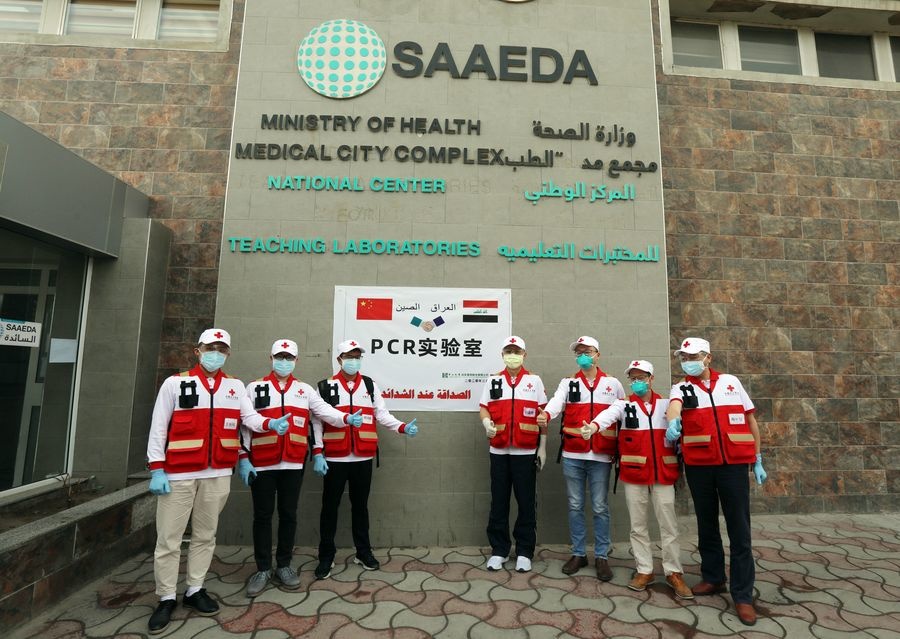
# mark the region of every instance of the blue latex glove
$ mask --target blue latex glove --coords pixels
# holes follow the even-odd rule
[[[163,495],[171,493],[171,488],[166,474],[163,469],[151,470],[151,477],[149,487],[150,492],[155,495]]]
[[[291,414],[287,414],[279,418],[270,420],[267,426],[270,431],[274,431],[280,436],[286,433],[290,425]]]
[[[405,429],[404,427],[404,432],[407,436],[412,437],[416,436],[418,432],[418,428],[416,424],[416,417],[406,424]]]
[[[238,471],[241,479],[245,486],[249,486],[252,480],[256,478],[257,474],[256,470],[252,465],[248,458],[244,457],[239,460],[238,465]]]
[[[357,427],[361,426],[363,422],[362,414],[360,409],[354,413],[346,415],[346,424]]]
[[[760,486],[765,482],[767,478],[767,474],[763,467],[761,454],[757,454],[755,463],[753,467],[753,471],[757,482]]]
[[[668,443],[675,443],[681,435],[682,429],[682,422],[680,417],[677,417],[669,421],[669,425],[666,431],[665,437]]]
[[[314,455],[313,460],[313,469],[316,474],[323,477],[325,476],[328,470],[328,465],[322,453]]]

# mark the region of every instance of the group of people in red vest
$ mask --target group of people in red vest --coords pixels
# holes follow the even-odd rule
[[[491,504],[487,532],[491,550],[486,569],[501,570],[515,546],[515,570],[531,571],[536,542],[536,475],[545,464],[548,422],[560,416],[561,458],[567,488],[572,557],[561,569],[569,575],[588,565],[584,508],[587,485],[592,503],[596,575],[605,582],[611,580],[608,493],[610,473],[616,461],[626,493],[636,571],[628,586],[642,591],[655,579],[647,522],[651,504],[661,529],[664,578],[679,599],[723,592],[726,583],[724,553],[718,524],[719,504],[723,509],[731,545],[731,592],[740,621],[752,626],[756,617],[752,602],[754,567],[750,544],[748,464],[753,464],[758,483],[765,481],[753,405],[737,378],[710,370],[710,346],[700,338],[687,338],[676,352],[686,375],[665,400],[653,390],[653,364],[634,359],[625,371],[631,392],[627,397],[621,382],[599,369],[599,343],[587,335],[570,344],[579,370],[563,380],[549,402],[541,378],[525,369],[526,348],[523,338],[511,335],[500,347],[504,370],[489,376],[480,400],[480,417],[490,444]],[[359,372],[364,346],[349,339],[336,346],[337,373],[313,387],[293,376],[299,352],[296,341],[277,339],[270,350],[271,373],[247,386],[221,371],[231,350],[231,337],[225,329],[204,330],[194,351],[198,365],[163,381],[154,407],[147,450],[151,492],[158,496],[154,572],[159,603],[148,623],[150,635],[165,631],[177,604],[176,594],[182,538],[190,520],[191,532],[182,605],[202,615],[217,615],[220,606],[203,586],[212,559],[219,516],[227,500],[234,468],[252,493],[255,572],[247,582],[247,595],[254,598],[272,582],[290,590],[300,587],[300,578],[291,566],[304,466],[311,455],[313,471],[324,478],[316,579],[326,579],[334,566],[338,508],[346,487],[349,493],[355,561],[368,571],[380,568],[369,539],[368,501],[377,446],[376,423],[409,438],[419,433],[415,418],[405,423],[388,412],[377,383]],[[689,589],[682,577],[673,487],[680,474],[682,456],[697,515],[702,582]],[[519,512],[510,538],[509,513],[513,493]],[[273,564],[272,519],[277,506],[278,524]]]

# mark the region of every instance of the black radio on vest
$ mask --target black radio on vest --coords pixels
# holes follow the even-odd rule
[[[625,415],[625,427],[634,429],[639,427],[639,424],[637,416],[637,410],[635,406],[627,404],[624,409]]]
[[[179,409],[188,409],[197,407],[199,402],[199,397],[197,393],[197,385],[196,380],[192,380],[188,381],[182,381],[180,387],[180,394],[178,400]]]
[[[570,403],[578,403],[581,401],[580,384],[575,380],[571,380],[569,383],[568,397],[567,402]]]
[[[699,404],[693,385],[686,384],[679,387],[682,392],[682,396],[683,408],[690,409],[698,408]]]
[[[263,384],[256,386],[256,392],[254,400],[254,408],[257,409],[266,408],[270,405],[271,401],[268,384]]]
[[[490,399],[495,400],[502,398],[502,381],[499,379],[492,379],[491,382],[490,395]]]

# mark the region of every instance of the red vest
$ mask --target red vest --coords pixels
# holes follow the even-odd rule
[[[232,468],[237,462],[240,448],[239,427],[241,415],[241,401],[245,394],[243,383],[220,372],[216,373],[212,389],[208,388],[206,373],[198,365],[189,371],[179,373],[179,392],[175,408],[169,423],[164,470],[169,473],[195,472],[209,468]]]
[[[755,461],[755,441],[748,424],[747,414],[754,409],[738,379],[731,375],[711,371],[710,388],[706,388],[699,378],[689,376],[681,383],[673,386],[671,400],[682,400],[682,449],[685,463],[690,465],[748,464]]]
[[[648,414],[645,404],[640,398],[633,394],[626,400],[624,410],[625,418],[618,435],[619,447],[619,466],[620,478],[626,483],[646,485],[658,484],[671,485],[677,481],[679,474],[679,465],[675,449],[665,445],[665,433],[668,425],[665,415],[669,402],[654,392],[651,399],[652,409]]]
[[[486,397],[483,397],[482,405],[486,407],[497,430],[496,435],[490,439],[490,445],[495,448],[506,448],[510,446],[526,449],[537,449],[540,431],[537,421],[539,409],[547,402],[542,382],[539,377],[522,368],[516,381],[511,380],[507,370],[489,378],[486,387]]]
[[[247,394],[257,412],[266,418],[278,418],[288,413],[292,415],[291,422],[285,436],[279,436],[275,431],[251,432],[250,449],[249,454],[251,463],[255,467],[273,466],[281,462],[303,463],[307,455],[309,427],[309,397],[313,389],[290,375],[283,390],[273,373],[263,379],[255,381],[248,385]]]
[[[580,433],[584,421],[590,422],[601,412],[610,406],[617,399],[616,387],[606,381],[607,374],[598,369],[592,388],[584,373],[580,371],[574,377],[562,381],[569,385],[562,423],[563,451],[573,453],[589,453],[615,455],[617,451],[617,432],[619,424],[615,424],[610,428],[599,431],[592,436],[590,440],[585,440]]]
[[[343,375],[339,372],[328,381],[334,397],[336,393],[337,402],[334,407],[344,413],[351,414],[361,409],[363,422],[360,427],[347,426],[338,428],[323,421],[323,442],[325,457],[344,457],[353,454],[360,457],[372,457],[376,454],[378,446],[374,406],[374,398],[369,395],[362,375],[358,374],[352,390]]]

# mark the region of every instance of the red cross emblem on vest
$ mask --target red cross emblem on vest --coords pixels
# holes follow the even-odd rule
[[[219,331],[218,331],[213,335],[217,338],[221,339],[224,335]]]
[[[729,384],[727,387],[727,389],[728,391],[733,392],[735,389],[733,385]]]
[[[304,395],[304,391],[301,387],[301,389],[299,389],[298,394],[299,395],[301,396]]]
[[[229,390],[229,395],[233,397],[236,395],[235,391],[233,388]]]
[[[612,391],[612,388],[609,386],[607,386],[605,390],[608,392],[608,393]]]
[[[529,382],[526,386],[527,389],[530,390],[533,388],[533,384]]]

